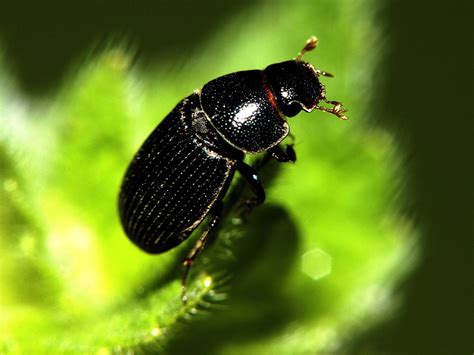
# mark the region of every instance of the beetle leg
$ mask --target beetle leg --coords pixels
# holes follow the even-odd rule
[[[315,108],[319,110],[324,111],[337,116],[338,117],[343,120],[347,120],[349,118],[343,114],[348,110],[343,107],[341,102],[328,100],[324,97],[324,101],[329,104],[333,105],[333,107],[332,108],[328,108],[321,106],[317,105]]]
[[[250,187],[254,193],[255,197],[244,202],[245,208],[250,208],[253,206],[262,204],[265,200],[266,197],[264,188],[262,183],[259,177],[256,172],[252,167],[241,161],[237,164],[237,169],[243,178],[249,183]]]
[[[285,146],[285,150],[283,150],[281,146],[275,146],[268,150],[268,151],[271,155],[273,157],[279,162],[292,162],[292,163],[296,161],[296,154],[294,149],[292,145],[290,144],[289,144]]]
[[[202,250],[203,250],[209,235],[216,226],[217,226],[221,216],[223,208],[222,202],[218,202],[214,207],[212,212],[212,217],[208,225],[200,237],[196,242],[187,257],[183,262],[184,269],[182,276],[182,301],[185,305],[187,301],[186,288],[187,280],[190,269],[195,259]]]

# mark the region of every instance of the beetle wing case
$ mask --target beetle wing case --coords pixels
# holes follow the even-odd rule
[[[183,241],[201,223],[220,196],[224,194],[235,170],[235,160],[211,152],[202,144],[196,141],[197,137],[192,127],[191,118],[199,102],[199,94],[193,94],[179,103],[149,136],[133,159],[125,175],[119,198],[119,209],[123,227],[127,235],[137,246],[150,253],[159,253],[169,250]]]

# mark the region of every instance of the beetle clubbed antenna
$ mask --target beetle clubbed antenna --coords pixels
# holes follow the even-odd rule
[[[303,56],[305,53],[314,49],[317,47],[318,41],[317,37],[313,36],[311,36],[306,42],[306,43],[302,50],[298,54],[295,60],[300,61],[301,61]]]
[[[303,56],[305,53],[314,49],[317,47],[318,41],[317,37],[313,36],[311,36],[306,42],[306,43],[302,50],[298,54],[296,58],[294,59],[297,61],[301,61]],[[318,76],[334,77],[334,75],[328,72],[322,71],[318,69],[314,68],[315,74]]]

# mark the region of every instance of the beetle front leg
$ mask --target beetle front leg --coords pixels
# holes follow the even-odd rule
[[[262,183],[259,177],[256,172],[252,167],[241,161],[237,164],[237,169],[243,178],[249,183],[250,187],[254,193],[255,197],[244,202],[244,206],[249,210],[253,206],[262,204],[265,200],[266,197],[264,188]]]
[[[327,103],[333,105],[333,107],[332,108],[328,108],[318,105],[315,106],[315,110],[316,109],[327,112],[334,115],[343,120],[348,120],[348,117],[344,115],[348,110],[343,107],[341,102],[337,101],[329,100],[326,98],[322,99]]]
[[[283,150],[281,146],[278,145],[271,148],[268,151],[271,155],[274,158],[279,162],[289,162],[294,163],[296,160],[296,154],[294,149],[292,145],[290,144],[289,144],[285,146],[285,150]]]
[[[206,242],[210,234],[217,226],[222,214],[223,207],[222,202],[218,202],[213,208],[211,213],[212,217],[208,225],[204,231],[201,236],[196,242],[187,257],[183,262],[184,270],[182,276],[182,301],[185,305],[187,301],[186,287],[188,275],[191,267],[195,259],[198,255],[204,248]]]

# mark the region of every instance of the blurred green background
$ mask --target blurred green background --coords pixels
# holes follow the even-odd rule
[[[469,177],[460,166],[472,166],[472,158],[464,158],[470,137],[464,105],[471,90],[462,78],[473,67],[468,55],[458,55],[455,49],[466,47],[461,36],[472,15],[467,2],[451,2],[442,6],[404,1],[244,1],[236,2],[180,1],[164,4],[157,2],[83,2],[75,4],[56,1],[1,4],[0,22],[0,353],[85,353],[312,354],[464,354],[473,352],[472,295],[472,194]],[[211,79],[233,71],[258,68],[294,57],[309,36],[318,35],[320,46],[304,58],[317,67],[337,75],[324,80],[329,98],[342,101],[349,109],[347,123],[320,112],[303,114],[289,120],[299,161],[290,167],[273,164],[262,170],[269,201],[244,221],[231,207],[214,242],[200,256],[191,274],[190,301],[184,308],[180,301],[181,262],[193,241],[161,256],[149,256],[136,249],[122,233],[116,213],[116,199],[121,177],[132,155],[153,128],[182,98]],[[236,206],[236,195],[249,193],[237,178],[227,205]]]

